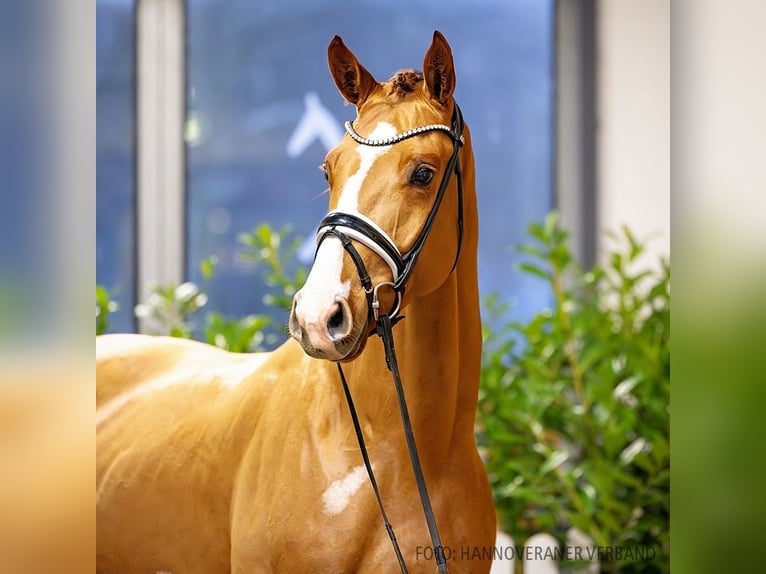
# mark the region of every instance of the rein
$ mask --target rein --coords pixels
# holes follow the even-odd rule
[[[402,255],[389,235],[370,219],[360,214],[332,211],[321,221],[317,235],[317,250],[328,234],[337,237],[355,265],[368,302],[368,322],[375,321],[375,327],[369,334],[375,333],[382,338],[387,366],[393,377],[405,436],[423,510],[431,539],[439,573],[448,574],[447,562],[430,500],[417,449],[398,366],[392,330],[394,325],[405,317],[399,315],[404,290],[433,225],[453,173],[456,175],[458,192],[458,244],[451,272],[455,269],[459,258],[463,233],[463,186],[459,158],[459,151],[464,142],[462,113],[455,103],[451,127],[439,123],[415,128],[387,139],[373,140],[360,136],[355,130],[352,122],[346,122],[345,127],[349,136],[361,145],[376,146],[387,146],[427,132],[440,131],[449,135],[453,142],[453,149],[430,212],[418,236],[409,250]],[[388,520],[366,447],[363,434],[347,381],[339,362],[338,369],[363,460],[380,509],[381,515],[402,572],[408,572],[392,526]],[[353,244],[353,240],[360,242],[378,254],[392,270],[393,281],[380,283],[374,286],[361,257]],[[390,287],[396,295],[395,305],[387,312],[381,314],[378,291],[382,287]]]

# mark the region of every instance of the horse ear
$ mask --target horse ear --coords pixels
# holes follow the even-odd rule
[[[342,96],[350,103],[358,107],[363,103],[378,84],[372,75],[360,64],[355,56],[345,45],[337,34],[328,45],[328,61],[331,74]]]
[[[425,88],[430,97],[441,104],[446,104],[454,92],[456,79],[455,74],[453,58],[450,46],[444,36],[438,30],[434,32],[432,43],[425,56],[423,65]]]

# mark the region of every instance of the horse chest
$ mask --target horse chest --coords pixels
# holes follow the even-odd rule
[[[350,572],[356,570],[354,566],[363,551],[356,542],[360,533],[367,529],[361,526],[370,517],[375,517],[369,497],[353,472],[345,482],[334,483],[322,492],[318,489],[304,486],[290,495],[280,495],[258,507],[236,509],[232,530],[232,563],[236,573],[240,567],[242,572],[264,571],[279,572]]]
[[[262,571],[285,572],[321,572],[325,566],[328,572],[358,572],[358,562],[367,551],[366,543],[377,543],[376,531],[383,535],[381,543],[390,544],[385,536],[367,474],[358,451],[343,441],[348,435],[344,432],[331,432],[321,440],[306,430],[283,430],[281,454],[269,464],[249,465],[241,475],[234,496],[232,531],[232,564],[241,564],[243,572]],[[384,444],[380,452],[387,450]]]

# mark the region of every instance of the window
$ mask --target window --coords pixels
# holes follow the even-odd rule
[[[301,262],[310,265],[315,227],[327,209],[323,178],[317,169],[328,149],[341,139],[343,122],[355,114],[339,96],[326,67],[326,45],[337,32],[378,79],[387,79],[400,67],[420,68],[434,28],[443,31],[454,49],[458,78],[456,95],[472,132],[476,162],[481,229],[478,265],[482,293],[496,292],[514,304],[513,318],[523,319],[549,303],[549,295],[534,278],[512,270],[516,256],[508,247],[525,240],[528,222],[541,219],[554,205],[554,161],[556,1],[484,0],[470,4],[453,0],[420,0],[347,3],[336,0],[301,1],[199,0],[98,0],[97,5],[98,138],[97,143],[97,278],[120,303],[120,311],[110,318],[112,331],[133,330],[137,289],[153,278],[164,282],[189,280],[202,284],[209,297],[207,308],[232,316],[269,312],[262,303],[263,281],[257,268],[241,259],[237,235],[265,222],[278,229],[289,224],[305,241]],[[215,279],[208,283],[200,276],[199,263],[213,254],[219,258]],[[321,130],[301,134],[300,121],[307,116],[320,118]],[[185,83],[185,97],[178,90]]]
[[[96,62],[97,104],[97,282],[107,288],[120,305],[119,310],[110,316],[110,331],[130,331],[134,329],[133,308],[136,302],[135,288],[136,278],[136,226],[134,166],[134,2],[130,0],[99,0],[96,6],[97,28]]]
[[[528,317],[547,303],[549,296],[534,279],[513,272],[514,255],[508,247],[525,240],[528,221],[541,220],[552,207],[554,92],[553,77],[554,1],[487,1],[476,3],[424,0],[355,3],[352,10],[346,2],[229,1],[189,0],[187,7],[187,229],[186,274],[192,281],[202,282],[198,263],[215,253],[219,261],[216,279],[208,288],[209,307],[235,316],[264,311],[258,271],[240,259],[237,235],[265,221],[277,228],[289,223],[306,241],[302,263],[311,264],[315,227],[327,209],[327,198],[320,196],[325,183],[317,169],[328,149],[341,139],[343,121],[353,118],[354,109],[344,106],[326,67],[326,46],[336,32],[380,81],[396,72],[394,66],[420,68],[434,28],[442,31],[453,47],[458,77],[456,94],[472,133],[476,163],[481,230],[479,266],[482,293],[496,292],[515,303],[515,318]],[[301,134],[301,120],[309,114],[317,118],[315,133]]]

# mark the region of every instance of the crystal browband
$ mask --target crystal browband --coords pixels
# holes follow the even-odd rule
[[[370,146],[384,146],[391,145],[420,134],[431,131],[442,131],[448,134],[454,140],[460,141],[461,146],[464,142],[464,137],[461,135],[457,137],[451,128],[442,124],[432,124],[415,128],[388,138],[382,139],[368,139],[358,134],[354,128],[352,121],[345,121],[345,127],[346,131],[350,137],[360,144]]]

